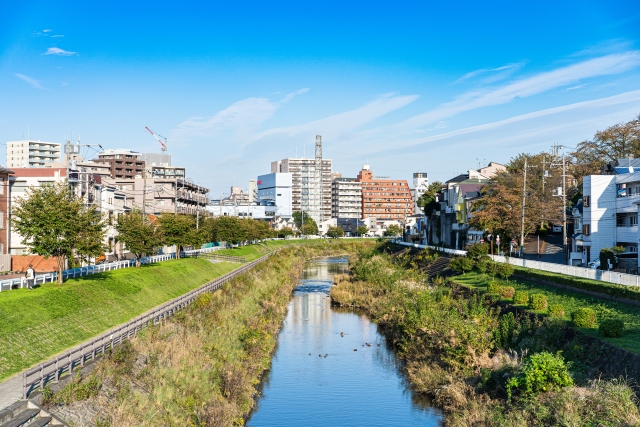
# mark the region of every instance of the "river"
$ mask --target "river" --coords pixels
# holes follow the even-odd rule
[[[333,275],[347,270],[347,258],[327,258],[312,261],[306,264],[303,277],[293,295],[278,341],[271,368],[264,376],[260,389],[261,396],[247,424],[252,427],[277,426],[440,426],[441,414],[418,397],[410,390],[394,354],[388,347],[383,336],[378,333],[377,326],[365,316],[341,308],[331,307],[329,295]]]

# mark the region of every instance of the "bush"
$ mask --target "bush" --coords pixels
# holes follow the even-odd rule
[[[599,269],[604,270],[609,270],[609,264],[611,264],[613,269],[617,268],[616,257],[612,248],[602,248],[599,257],[600,261],[600,265]]]
[[[492,294],[499,294],[500,292],[501,286],[499,282],[493,281],[487,285],[487,293]]]
[[[477,260],[487,255],[489,250],[488,244],[484,243],[477,243],[470,245],[467,249],[467,256],[474,260]]]
[[[548,306],[548,302],[546,296],[542,294],[532,294],[530,297],[530,307],[534,310],[546,310]]]
[[[596,314],[594,310],[589,308],[581,308],[572,313],[572,321],[576,327],[590,328],[594,328],[596,324]]]
[[[508,278],[514,274],[514,268],[512,265],[505,263],[500,263],[498,269],[498,275],[504,279],[508,280]]]
[[[561,318],[563,318],[565,314],[564,307],[560,304],[553,304],[549,306],[549,308],[548,312],[550,317]]]
[[[491,261],[491,262],[488,263],[488,271],[495,279],[495,277],[498,273],[499,269],[499,263]]]
[[[489,264],[491,261],[484,258],[481,258],[476,261],[476,268],[480,273],[484,275],[487,271],[489,267]]]
[[[527,305],[529,302],[529,296],[527,292],[525,291],[516,291],[513,298],[514,304],[519,305]]]
[[[624,325],[623,321],[616,319],[609,319],[601,322],[599,328],[599,333],[605,337],[613,337],[617,338],[622,337],[624,329]]]
[[[464,273],[473,269],[475,263],[470,259],[466,257],[457,257],[450,261],[449,266],[455,271],[459,273]]]
[[[573,382],[568,370],[569,366],[565,362],[560,354],[554,355],[547,352],[541,352],[530,356],[526,359],[516,375],[507,382],[507,393],[510,400],[512,395],[512,390],[518,390],[523,396],[528,397],[533,396],[541,392],[556,391],[564,387],[572,386]]]
[[[511,299],[513,298],[515,293],[515,289],[513,287],[509,286],[504,286],[499,289],[499,293],[501,297],[507,299]]]

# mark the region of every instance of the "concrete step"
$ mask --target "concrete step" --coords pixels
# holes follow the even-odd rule
[[[52,417],[48,416],[50,417],[41,417],[32,422],[32,423],[28,424],[28,427],[45,427],[52,426],[51,421],[52,423]]]
[[[35,419],[39,415],[40,411],[39,409],[28,409],[24,411],[17,414],[14,418],[7,422],[1,425],[0,427],[20,427],[30,425],[29,423]]]

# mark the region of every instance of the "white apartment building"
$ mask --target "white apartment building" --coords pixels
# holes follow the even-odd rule
[[[417,203],[419,198],[427,191],[429,183],[427,173],[417,172],[413,174],[413,188],[410,189],[413,201],[413,210],[414,214],[424,214],[422,208],[418,207]]]
[[[258,176],[257,181],[257,203],[267,208],[265,213],[267,216],[274,217],[276,216],[286,218],[291,218],[293,211],[292,206],[293,196],[292,183],[293,177],[291,173],[272,173]]]
[[[332,182],[332,208],[331,213],[332,218],[362,218],[362,183],[353,178],[335,178]]]
[[[37,167],[45,167],[48,163],[61,161],[61,143],[35,141],[31,140],[20,140],[18,141],[8,141],[6,147],[6,152],[7,168],[14,168]]]
[[[584,265],[598,258],[601,249],[616,246],[621,246],[625,248],[624,254],[631,255],[638,253],[638,210],[640,203],[640,172],[633,172],[614,175],[594,175],[585,177],[583,181],[583,199],[582,236],[576,236],[577,243],[582,242],[582,264]]]
[[[303,211],[310,214],[315,221],[319,223],[331,217],[332,192],[331,187],[332,161],[328,159],[322,159],[321,166],[321,185],[316,186],[314,182],[313,183],[316,170],[315,159],[309,158],[287,158],[282,160],[271,162],[271,173],[290,173],[292,176],[292,212]],[[311,194],[320,193],[320,211],[317,215],[312,212],[312,207]]]

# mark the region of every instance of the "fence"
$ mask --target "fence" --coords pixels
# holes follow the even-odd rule
[[[640,276],[610,271],[558,264],[518,258],[516,258],[493,255],[492,257],[494,261],[508,263],[517,266],[557,273],[578,277],[630,286],[640,286]]]
[[[125,268],[134,267],[136,263],[134,258],[129,260],[117,261],[105,264],[100,264],[64,270],[62,274],[64,279],[80,277],[93,274]],[[4,289],[12,289],[15,287],[23,288],[26,284],[24,277],[14,278],[0,281],[0,292]],[[176,258],[176,253],[172,253],[141,258],[141,264],[150,264]],[[59,276],[57,272],[36,275],[35,280],[35,284],[43,284],[49,282],[55,282]],[[182,251],[188,257],[197,254],[210,253],[222,249],[221,247],[212,247],[210,248]]]
[[[512,264],[512,265],[572,276],[630,286],[640,286],[640,276],[615,272],[553,263],[494,255],[490,255],[494,261]],[[403,246],[421,248],[425,248],[453,255],[463,256],[468,253],[463,250],[457,250],[395,241],[394,243]]]
[[[151,324],[155,324],[171,316],[177,311],[192,303],[197,296],[203,293],[217,290],[225,283],[237,276],[249,270],[270,257],[273,253],[266,255],[204,285],[156,308],[149,312],[137,317],[124,325],[105,333],[99,337],[74,349],[61,356],[56,357],[42,364],[34,370],[23,372],[23,399],[27,398],[29,394],[38,389],[43,390],[46,384],[58,381],[63,374],[72,374],[75,367],[82,366],[88,361],[94,359],[100,354],[104,355],[109,349],[136,335],[138,331]]]

